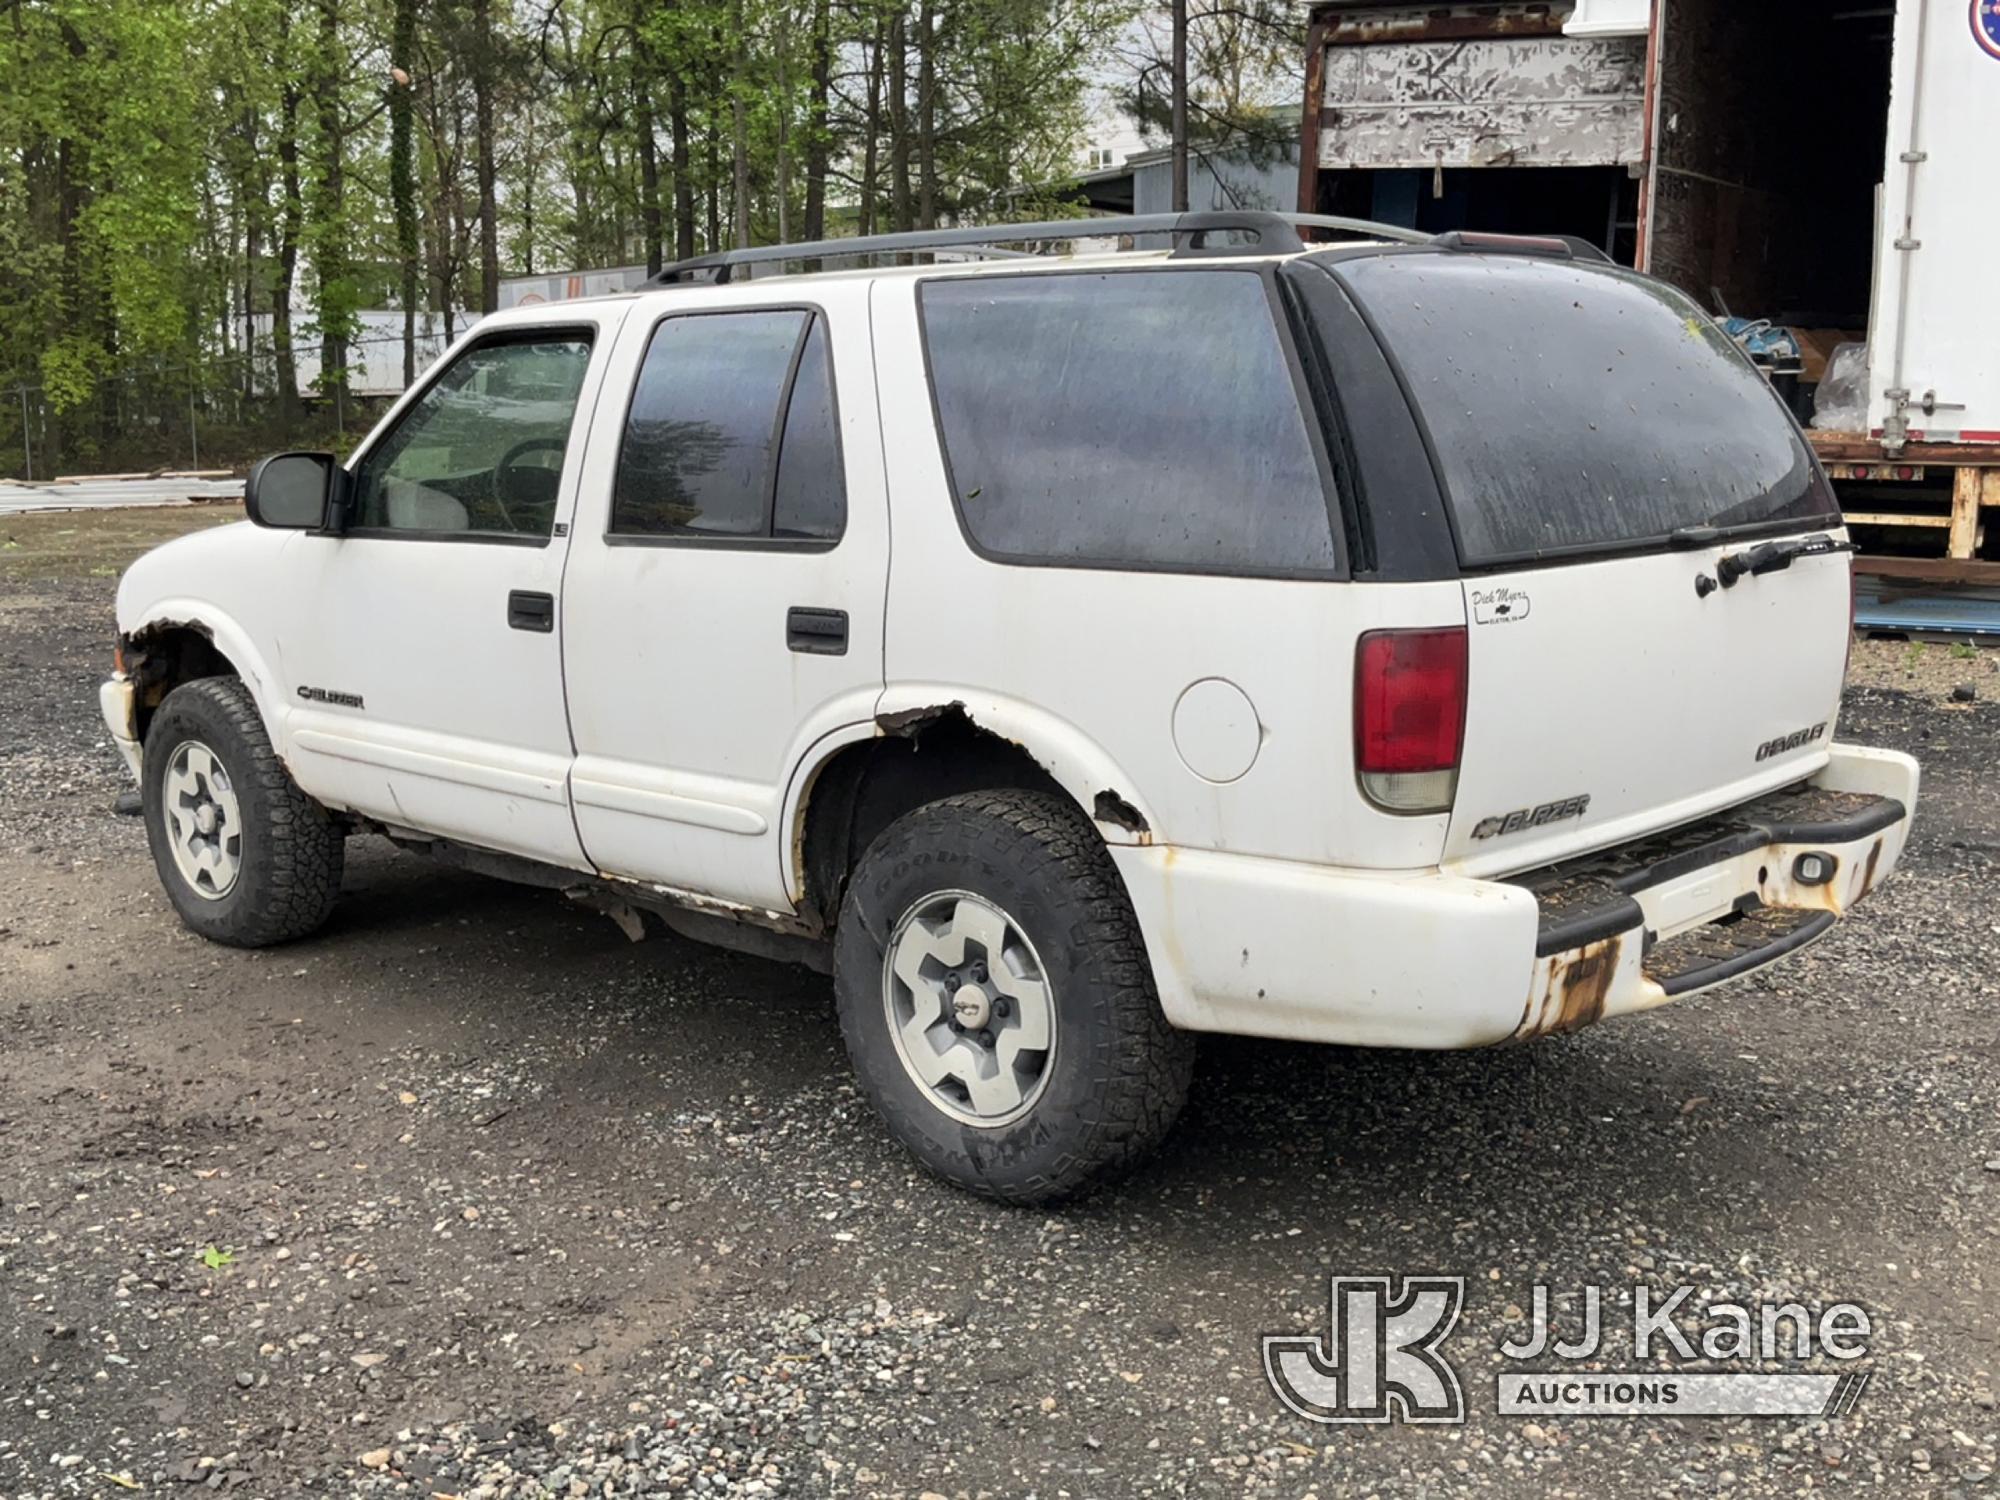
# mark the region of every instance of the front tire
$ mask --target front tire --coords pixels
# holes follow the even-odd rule
[[[893,823],[864,854],[847,888],[836,937],[835,978],[843,1035],[860,1082],[896,1137],[930,1170],[971,1191],[1017,1203],[1046,1203],[1083,1192],[1139,1159],[1165,1137],[1185,1099],[1192,1071],[1193,1039],[1165,1023],[1133,909],[1099,835],[1065,799],[1036,791],[967,793],[922,807]]]
[[[162,884],[184,925],[207,939],[233,946],[261,947],[301,938],[321,926],[337,899],[344,862],[344,835],[326,811],[298,788],[273,750],[249,689],[236,677],[212,677],[183,684],[168,694],[148,726],[143,760],[142,805],[151,851]]]

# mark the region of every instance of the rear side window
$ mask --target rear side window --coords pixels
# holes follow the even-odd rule
[[[1254,271],[1161,271],[984,276],[927,282],[921,289],[924,336],[954,496],[969,536],[982,552],[1010,560],[1203,571],[1324,571],[1335,563],[1327,488],[1313,448],[1263,280]]]
[[[831,541],[844,529],[845,494],[824,319],[798,308],[669,317],[654,330],[634,391],[615,480],[611,532],[616,535]]]
[[[829,539],[838,536],[844,528],[845,499],[835,403],[823,320],[815,317],[808,327],[787,411],[775,479],[773,534],[781,538]]]
[[[1500,255],[1414,254],[1359,258],[1338,267],[1399,363],[1432,439],[1452,508],[1462,562],[1473,564],[1663,543],[1677,528],[1727,528],[1834,517],[1834,505],[1791,421],[1765,380],[1695,303],[1663,283],[1596,267]]]

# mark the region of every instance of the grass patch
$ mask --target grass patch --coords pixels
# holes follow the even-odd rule
[[[0,517],[0,580],[15,582],[117,577],[136,558],[160,544],[186,534],[244,518],[241,503],[233,500],[164,507],[144,507],[33,513]]]

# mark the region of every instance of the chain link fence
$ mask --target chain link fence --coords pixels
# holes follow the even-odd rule
[[[190,362],[129,368],[101,378],[90,400],[58,417],[39,382],[0,386],[0,476],[42,482],[64,473],[144,471],[239,467],[270,448],[281,446],[339,446],[373,422],[402,389],[402,335],[369,333],[349,341],[342,380],[321,379],[319,341],[295,340],[293,361],[300,400],[289,410],[280,397],[280,360],[268,340],[253,349]],[[424,369],[442,348],[442,339],[433,333],[418,336],[417,369]]]

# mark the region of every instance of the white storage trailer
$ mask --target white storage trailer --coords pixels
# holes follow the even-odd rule
[[[1865,415],[1847,430],[1813,430],[1873,572],[1935,581],[2000,583],[2000,308],[1991,269],[2000,231],[2000,0],[1519,0],[1441,5],[1325,0],[1312,11],[1305,76],[1299,208],[1380,218],[1422,229],[1573,234],[1686,289],[1711,309],[1807,330],[1808,378],[1817,379],[1829,345],[1842,337],[1867,344]]]

